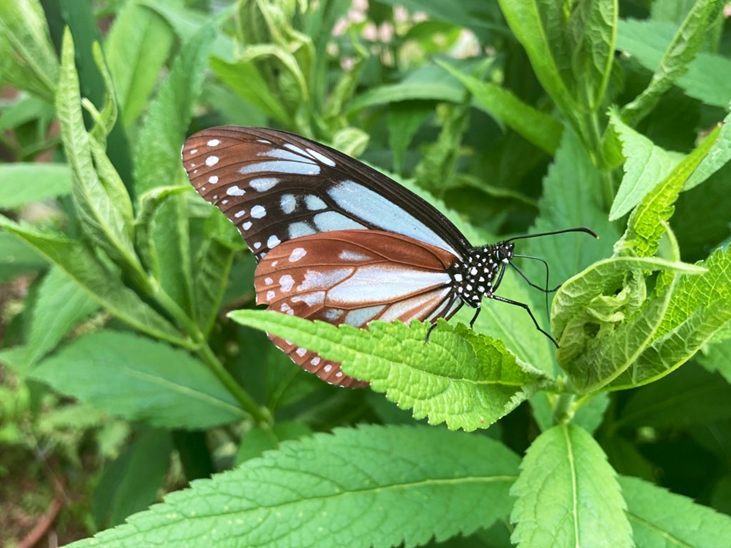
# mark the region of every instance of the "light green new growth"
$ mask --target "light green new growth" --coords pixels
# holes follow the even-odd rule
[[[353,429],[338,429],[332,435],[322,434],[296,442],[284,442],[279,450],[246,462],[239,468],[192,484],[191,488],[168,495],[163,503],[129,518],[127,524],[98,534],[95,538],[70,545],[75,548],[142,548],[173,544],[180,547],[297,546],[301,548],[339,546],[356,548],[422,545],[434,537],[440,541],[459,534],[469,534],[507,516],[512,502],[507,492],[517,475],[519,458],[501,444],[483,436],[474,436],[427,427],[363,426]]]
[[[530,395],[532,385],[545,380],[543,373],[519,361],[500,341],[476,334],[462,325],[453,326],[441,320],[426,344],[426,325],[413,321],[410,328],[400,323],[390,324],[379,322],[370,323],[368,331],[345,325],[338,327],[322,322],[312,322],[280,313],[264,311],[238,311],[231,313],[232,319],[291,341],[295,344],[319,353],[325,358],[340,362],[345,373],[370,382],[375,391],[382,392],[402,408],[412,408],[415,419],[426,417],[432,425],[445,422],[449,428],[470,430],[485,428],[510,411]]]
[[[585,430],[573,425],[562,424],[547,430],[534,441],[521,464],[521,473],[510,494],[517,497],[510,519],[516,524],[511,540],[521,548],[586,547],[633,548],[630,525],[625,514],[625,505],[616,476],[600,446]]]

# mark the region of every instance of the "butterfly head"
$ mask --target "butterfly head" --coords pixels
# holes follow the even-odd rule
[[[483,298],[491,296],[500,284],[505,267],[510,263],[513,257],[514,244],[509,242],[499,242],[499,243],[472,248],[462,261],[456,263],[450,272],[454,286],[463,302],[474,308],[479,307]]]

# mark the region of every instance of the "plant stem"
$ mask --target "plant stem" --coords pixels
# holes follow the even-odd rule
[[[269,425],[272,421],[272,417],[268,410],[259,406],[253,399],[233,377],[225,368],[212,351],[207,343],[203,343],[197,352],[197,354],[236,399],[244,410],[251,415],[257,424],[262,425]]]
[[[553,414],[554,424],[560,424],[569,422],[574,414],[573,406],[576,396],[574,393],[564,393],[559,395],[559,397],[555,405]]]

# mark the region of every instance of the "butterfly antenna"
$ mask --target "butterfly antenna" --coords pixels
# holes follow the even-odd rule
[[[541,233],[522,235],[511,238],[503,241],[503,243],[508,243],[517,240],[524,239],[528,239],[540,237],[556,235],[566,233],[571,233],[580,232],[588,234],[592,236],[597,239],[599,239],[598,235],[590,229],[586,227],[576,227],[574,228],[566,229]]]

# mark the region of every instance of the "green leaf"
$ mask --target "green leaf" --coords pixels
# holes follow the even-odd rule
[[[270,90],[265,80],[260,73],[253,62],[229,62],[213,55],[210,62],[211,69],[218,78],[235,93],[270,117],[287,126],[291,125],[291,119],[289,114],[278,99]]]
[[[234,252],[238,247],[227,237],[232,229],[234,238],[240,239],[240,235],[233,227],[226,217],[217,210],[213,210],[204,232],[204,240],[199,251],[195,269],[194,288],[196,320],[203,334],[207,335],[211,330],[219,311],[228,281],[233,259]]]
[[[183,351],[133,334],[109,331],[100,331],[78,338],[57,353],[41,362],[30,374],[32,378],[47,383],[60,392],[72,395],[110,414],[133,420],[141,420],[154,426],[189,429],[205,428],[242,420],[245,415],[229,392],[206,366]]]
[[[619,7],[618,0],[581,0],[573,6],[567,29],[573,74],[578,86],[583,86],[582,96],[589,111],[594,112],[601,107],[613,65]]]
[[[636,478],[620,477],[619,482],[627,504],[627,517],[631,525],[636,546],[644,548],[666,548],[670,547],[697,548],[725,548],[731,535],[731,517],[718,513],[707,507],[695,503],[689,498],[671,493],[665,489]]]
[[[590,398],[588,402],[581,406],[575,413],[572,423],[592,434],[602,423],[604,418],[604,414],[609,405],[610,401],[608,392],[602,392]]]
[[[663,379],[635,391],[621,412],[613,426],[617,428],[623,427],[636,428],[647,426],[658,428],[685,428],[714,422],[731,418],[731,385],[722,382],[718,375],[712,374],[695,364],[691,363]]]
[[[134,273],[139,280],[145,277],[132,244],[132,224],[123,211],[132,212],[129,198],[124,190],[108,190],[107,186],[115,184],[115,180],[108,178],[102,183],[92,160],[91,140],[85,128],[80,105],[81,101],[78,76],[75,66],[73,41],[67,28],[63,41],[61,77],[59,81],[56,104],[66,156],[73,173],[72,195],[77,215],[84,231],[93,243],[108,253],[110,257],[122,267]]]
[[[669,90],[675,81],[687,72],[689,63],[694,59],[704,40],[710,22],[714,20],[723,5],[717,0],[698,0],[690,11],[675,35],[656,68],[649,86],[636,98],[622,109],[622,116],[630,125],[634,125],[651,111],[665,92]]]
[[[19,225],[0,215],[0,227],[24,241],[71,277],[108,311],[135,328],[154,337],[180,344],[185,342],[171,324],[148,305],[134,292],[123,284],[118,274],[112,271],[83,243],[49,232],[43,232],[25,225]]]
[[[398,172],[402,172],[404,155],[416,133],[433,111],[427,103],[415,102],[406,102],[394,105],[389,108],[387,117],[388,129],[388,143],[393,155],[393,163],[394,169]]]
[[[0,63],[0,77],[7,79],[9,83],[41,97],[49,102],[53,101],[59,70],[57,58],[50,39],[43,9],[40,2],[36,0],[19,0],[0,3],[0,42],[7,44],[7,49],[0,47],[0,54],[4,58]]]
[[[271,428],[256,426],[246,432],[237,452],[235,460],[235,465],[239,465],[246,461],[262,456],[265,451],[279,449],[281,443],[285,441],[296,440],[312,434],[312,430],[305,423],[298,422],[275,423]]]
[[[63,164],[19,163],[12,163],[8,164],[0,164],[0,209],[15,209],[32,203],[41,201],[67,194],[71,191],[71,172],[68,166]]]
[[[498,0],[503,14],[514,34],[525,49],[537,78],[563,114],[568,119],[575,122],[576,100],[574,93],[575,84],[571,73],[569,47],[566,39],[564,15],[560,4],[549,0]]]
[[[133,0],[126,3],[118,13],[108,34],[104,46],[106,57],[115,85],[122,114],[122,120],[125,126],[130,126],[143,111],[158,81],[160,70],[167,59],[174,41],[174,35],[170,27],[157,13]]]
[[[624,123],[613,108],[610,112],[610,120],[622,145],[622,152],[626,160],[624,167],[624,176],[611,207],[609,220],[617,220],[633,209],[662,181],[666,179],[682,158],[681,154],[666,151]]]
[[[711,345],[705,354],[698,354],[697,361],[710,372],[717,372],[723,376],[729,384],[731,382],[731,338],[715,344]]]
[[[711,176],[731,161],[731,112],[725,118],[716,143],[709,153],[701,162],[691,176],[686,182],[683,190],[689,190],[704,182]]]
[[[368,331],[345,325],[338,327],[322,322],[314,322],[274,312],[241,310],[229,314],[233,320],[284,338],[320,354],[325,358],[340,362],[345,373],[370,382],[374,391],[386,393],[387,398],[404,408],[413,408],[414,418],[428,417],[430,424],[446,423],[449,428],[470,430],[485,428],[513,409],[529,395],[523,389],[523,385],[537,382],[543,378],[540,372],[518,361],[501,342],[475,333],[461,325],[455,327],[442,321],[431,335],[429,343],[425,342],[427,326],[413,321],[410,328],[401,323],[389,324],[378,322],[370,323]]]
[[[188,186],[180,159],[180,152],[192,114],[194,104],[202,87],[208,52],[213,38],[213,30],[205,27],[184,45],[170,72],[169,76],[162,85],[157,96],[150,106],[139,138],[136,157],[136,184],[139,195],[158,186],[171,185]],[[193,315],[193,297],[187,204],[182,196],[173,196],[160,206],[156,213],[151,232],[159,269],[156,273],[165,292],[189,314]]]
[[[700,276],[681,276],[678,282],[662,322],[652,343],[629,369],[612,383],[612,387],[618,389],[635,386],[656,380],[670,373],[688,360],[731,321],[731,248],[716,251],[707,261],[698,264],[708,270]]]
[[[609,465],[601,448],[587,432],[573,425],[559,425],[541,434],[531,445],[521,465],[521,473],[510,493],[517,498],[510,520],[516,524],[511,540],[521,548],[555,546],[609,546],[616,548],[633,546],[630,525],[624,512],[626,508],[614,470]]]
[[[629,218],[627,229],[621,240],[616,244],[615,248],[619,254],[631,253],[643,257],[648,257],[654,255],[658,248],[661,237],[666,231],[666,221],[671,217],[674,211],[673,205],[686,182],[712,148],[717,138],[721,128],[717,128],[709,134],[700,145],[684,158],[661,183],[645,196]]]
[[[442,62],[437,63],[455,77],[459,79],[474,96],[481,109],[500,122],[505,123],[528,141],[549,154],[554,154],[559,145],[563,129],[562,124],[553,117],[530,106],[523,102],[510,91],[490,82],[482,82],[478,79],[458,71],[450,65]]]
[[[59,269],[53,268],[41,284],[33,311],[32,318],[26,344],[28,351],[26,362],[27,366],[32,366],[41,358],[54,349],[63,338],[81,321],[98,309],[99,305],[78,283],[71,279]]]
[[[429,19],[451,23],[460,27],[467,27],[482,36],[488,30],[493,30],[503,34],[507,32],[494,4],[482,2],[481,0],[461,0],[457,2],[447,4],[441,0],[383,0],[383,4],[406,7],[410,12],[423,12],[429,15]]]
[[[46,268],[47,262],[28,245],[11,234],[6,232],[0,232],[0,282],[4,282],[20,274],[37,272]],[[0,226],[2,226],[2,220],[0,217]]]
[[[585,234],[569,234],[551,238],[536,238],[526,242],[526,254],[541,257],[551,265],[551,286],[563,282],[591,264],[610,255],[612,243],[619,237],[617,230],[607,219],[606,213],[601,204],[600,189],[601,183],[597,169],[592,163],[580,141],[572,131],[568,130],[564,132],[561,145],[543,182],[543,194],[539,203],[539,215],[529,233],[540,233],[582,226],[589,227],[601,237],[598,241]],[[542,283],[545,275],[543,268],[531,268],[532,261],[523,261],[520,266],[533,274],[535,282]]]
[[[168,471],[172,447],[172,440],[169,432],[150,430],[141,435],[137,440],[104,469],[94,493],[94,520],[98,528],[119,525],[130,515],[145,509],[158,499],[158,492],[162,486]]]
[[[331,435],[319,434],[298,442],[286,442],[280,450],[247,462],[239,468],[193,484],[192,488],[168,495],[163,503],[129,519],[126,525],[98,534],[95,539],[71,544],[75,548],[87,546],[124,548],[129,547],[142,548],[168,542],[174,537],[181,548],[205,545],[212,548],[235,545],[268,547],[293,545],[362,547],[424,544],[433,536],[440,541],[458,534],[467,535],[507,514],[511,503],[507,492],[517,472],[518,458],[504,446],[484,436],[472,436],[425,427],[362,426],[357,429],[338,429]]]
[[[700,53],[687,66],[687,72],[679,77],[675,83],[690,96],[711,105],[727,108],[731,99],[731,81],[725,76],[731,72],[731,60],[719,55]],[[618,28],[617,48],[628,52],[646,68],[653,71],[659,66],[669,46],[677,34],[678,29],[676,25],[646,20],[620,20]]]

